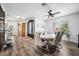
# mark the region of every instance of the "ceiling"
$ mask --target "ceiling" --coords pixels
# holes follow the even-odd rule
[[[50,9],[53,10],[53,14],[54,12],[59,12],[60,11],[60,14],[55,15],[55,17],[60,17],[60,16],[68,15],[68,14],[75,13],[75,12],[79,12],[79,4],[78,3],[47,3],[47,6],[44,7],[44,6],[41,6],[41,3],[3,3],[3,4],[1,4],[3,9],[7,15],[8,14],[9,16],[17,17],[17,16],[23,16],[23,17],[38,17],[39,16],[47,15],[47,10],[48,10],[48,8]],[[47,7],[48,6],[48,7]]]

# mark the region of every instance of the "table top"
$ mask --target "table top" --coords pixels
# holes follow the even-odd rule
[[[44,35],[40,35],[40,38],[43,39],[50,40],[51,39],[55,39],[56,35],[54,34],[46,34]]]

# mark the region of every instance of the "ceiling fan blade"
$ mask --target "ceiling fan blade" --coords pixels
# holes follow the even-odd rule
[[[55,12],[57,13],[53,13],[53,15],[61,13],[59,12]]]

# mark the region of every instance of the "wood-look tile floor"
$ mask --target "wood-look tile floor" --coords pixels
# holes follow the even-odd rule
[[[51,54],[49,53],[44,53],[38,49],[36,48],[35,47],[34,43],[34,39],[28,37],[28,38],[23,39],[19,38],[14,39],[14,42],[13,47],[8,48],[4,50],[0,51],[0,55],[3,56],[79,56],[79,48],[77,48],[77,45],[73,43],[64,41],[61,42],[63,47],[64,48],[60,49],[59,53],[57,52]]]

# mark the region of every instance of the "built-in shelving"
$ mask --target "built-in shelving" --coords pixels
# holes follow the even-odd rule
[[[0,51],[5,43],[5,14],[1,7],[0,5]]]

